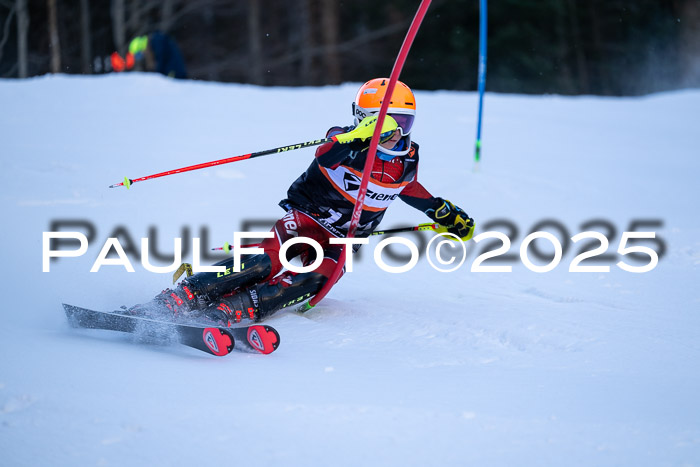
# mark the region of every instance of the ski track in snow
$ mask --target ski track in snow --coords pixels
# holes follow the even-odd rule
[[[517,254],[528,228],[544,218],[557,219],[574,235],[590,219],[606,219],[619,230],[608,252],[617,250],[620,235],[634,219],[659,219],[664,226],[655,230],[668,249],[655,270],[641,275],[623,272],[612,263],[610,273],[568,273],[568,267],[580,246],[572,247],[555,271],[538,275],[514,261],[512,273],[471,273],[475,247],[456,273],[436,273],[423,258],[410,273],[387,274],[371,263],[375,237],[325,301],[305,314],[281,313],[269,321],[281,334],[281,347],[270,356],[236,353],[221,359],[182,346],[104,331],[71,329],[66,322],[61,302],[102,310],[144,301],[168,285],[169,276],[147,273],[135,259],[135,274],[111,265],[89,272],[107,236],[123,225],[136,242],[156,225],[158,251],[172,252],[172,238],[208,227],[210,246],[228,241],[244,220],[272,220],[284,214],[277,206],[290,183],[308,166],[313,151],[303,150],[140,183],[128,190],[106,188],[127,175],[132,177],[319,137],[330,125],[350,123],[349,107],[357,85],[289,89],[174,81],[158,76],[134,73],[95,77],[53,76],[23,80],[0,80],[2,220],[4,322],[0,334],[0,465],[201,465],[206,464],[327,465],[700,465],[700,293],[697,288],[700,262],[700,223],[695,205],[700,198],[697,124],[700,90],[689,90],[635,98],[486,95],[482,164],[478,171],[471,169],[472,132],[478,95],[464,92],[417,92],[418,116],[413,138],[421,144],[420,180],[433,194],[451,199],[476,219],[477,228],[492,219],[511,219],[520,231],[509,252]],[[51,261],[51,273],[41,273],[42,232],[56,219],[88,220],[97,230],[85,256]],[[396,201],[381,226],[387,228],[427,221],[420,213]],[[457,125],[456,137],[446,138],[446,124]]]

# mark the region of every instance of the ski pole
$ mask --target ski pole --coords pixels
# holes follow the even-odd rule
[[[227,253],[228,253],[232,250],[232,246],[227,242],[225,242],[223,246],[224,247],[219,247],[211,248],[212,251],[223,251]],[[260,246],[259,242],[258,244],[253,244],[241,245],[242,248],[256,248]]]
[[[109,186],[109,188],[124,186],[128,189],[134,183],[171,175],[234,162],[242,160],[252,159],[252,158],[310,147],[316,146],[337,140],[335,136],[333,137],[310,141],[256,152],[193,165],[163,172],[138,178],[132,179],[125,177],[123,182],[117,183]]]
[[[416,226],[398,228],[381,231],[376,231],[370,234],[370,236],[377,235],[383,235],[397,233],[416,231],[426,231],[428,230],[435,231],[439,233],[443,232],[443,228],[445,232],[447,229],[439,224],[435,223],[423,223]]]
[[[370,234],[370,236],[392,234],[397,233],[417,231],[434,231],[438,233],[443,233],[447,231],[447,227],[442,226],[436,223],[423,223],[416,226],[404,227],[380,231],[376,231]],[[231,252],[232,246],[227,242],[221,247],[210,248],[213,251],[223,251],[227,253]],[[242,245],[242,247],[259,247],[261,244],[250,244],[248,245]]]
[[[326,143],[335,142],[346,144],[358,139],[365,140],[371,137],[377,120],[377,116],[371,116],[366,118],[354,129],[346,133],[338,134],[330,137],[266,150],[198,164],[168,171],[133,179],[125,177],[123,182],[110,185],[110,188],[125,186],[128,190],[133,183],[161,177],[239,161],[267,155],[274,154],[321,145]],[[394,119],[388,116],[383,123],[380,134],[383,142],[385,137],[389,137],[397,129],[398,125]]]

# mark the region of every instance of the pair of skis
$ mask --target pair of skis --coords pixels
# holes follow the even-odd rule
[[[280,337],[276,330],[270,326],[260,324],[236,327],[210,327],[194,324],[183,324],[158,320],[114,312],[107,312],[91,310],[70,305],[62,304],[70,324],[74,327],[109,330],[135,334],[155,340],[168,342],[174,340],[182,344],[208,353],[217,356],[226,356],[235,349],[256,353],[269,354],[278,348],[280,341]]]

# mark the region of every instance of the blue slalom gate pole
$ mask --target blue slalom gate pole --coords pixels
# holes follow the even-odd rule
[[[477,131],[475,153],[475,162],[478,164],[481,154],[481,134],[483,107],[483,102],[485,89],[487,56],[487,0],[480,0],[480,19],[479,54],[478,81],[479,101]]]

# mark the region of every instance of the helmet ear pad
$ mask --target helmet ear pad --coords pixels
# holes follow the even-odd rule
[[[355,125],[357,125],[365,118],[373,114],[373,112],[367,110],[361,107],[355,102],[352,102],[352,108],[353,116],[355,120]]]

